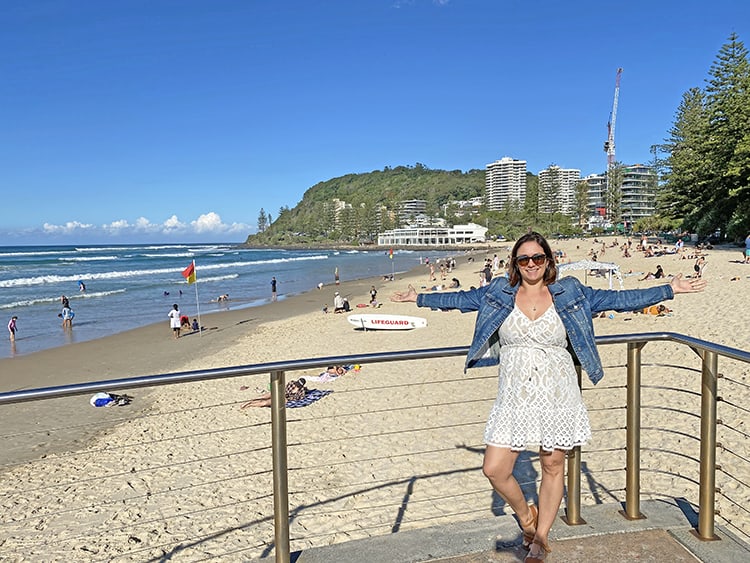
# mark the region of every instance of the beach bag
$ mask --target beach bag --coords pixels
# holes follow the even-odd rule
[[[132,397],[128,395],[120,395],[102,392],[100,392],[93,395],[90,399],[90,404],[95,407],[120,406],[128,405],[132,401]]]

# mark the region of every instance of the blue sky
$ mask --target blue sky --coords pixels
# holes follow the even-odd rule
[[[536,173],[550,164],[580,169],[583,175],[606,169],[605,142],[617,67],[623,68],[616,128],[617,160],[630,164],[650,160],[650,146],[665,139],[684,91],[703,86],[718,52],[733,31],[750,47],[750,3],[737,0],[644,2],[489,0],[334,0],[327,1],[193,0],[33,0],[4,3],[0,24],[0,182],[2,202],[0,245],[22,244],[243,241],[255,229],[261,207],[275,217],[282,206],[294,207],[311,186],[334,177],[420,162],[432,169],[479,169],[504,156],[527,160],[529,171]]]

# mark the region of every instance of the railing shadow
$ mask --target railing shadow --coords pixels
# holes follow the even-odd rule
[[[291,541],[298,549],[374,534],[388,534],[436,523],[506,514],[507,505],[490,490],[480,472],[484,446],[453,441],[438,448],[420,447],[421,436],[451,435],[460,430],[474,436],[481,433],[484,417],[433,423],[427,416],[417,424],[398,424],[407,411],[466,407],[467,411],[490,408],[495,385],[488,384],[484,395],[453,401],[423,401],[397,408],[386,405],[363,412],[341,410],[314,417],[315,424],[339,424],[347,431],[315,438],[330,443],[331,456],[308,460],[303,453],[309,442],[303,431],[313,415],[284,413],[284,445],[296,461],[282,472],[268,464],[275,431],[269,422],[238,423],[230,427],[214,427],[167,436],[155,429],[120,447],[116,455],[126,455],[128,450],[173,450],[141,467],[110,468],[101,474],[98,461],[114,454],[103,439],[86,451],[71,451],[33,462],[36,467],[49,467],[52,475],[57,463],[80,464],[84,469],[72,481],[57,477],[31,482],[19,490],[0,490],[0,502],[6,505],[23,496],[39,503],[40,511],[4,518],[0,525],[0,538],[26,533],[30,543],[56,525],[53,520],[86,520],[93,511],[110,512],[118,518],[108,523],[107,533],[129,538],[123,552],[138,560],[163,561],[186,556],[197,548],[210,550],[218,538],[233,538],[223,555],[267,557],[274,552],[278,561],[289,561]],[[590,411],[595,438],[577,472],[586,486],[568,489],[568,495],[583,496],[587,503],[618,502],[632,511],[632,497],[659,498],[678,496],[696,528],[713,530],[715,503],[706,508],[701,488],[706,482],[701,426],[705,417],[694,410],[700,394],[691,388],[657,384],[637,385],[646,400],[639,410],[638,430],[645,442],[637,447],[639,480],[636,492],[627,477],[634,469],[623,462],[632,425],[625,424],[633,356],[624,364],[607,367],[609,381],[628,380],[627,384],[583,389],[584,394],[595,393],[604,407]],[[721,481],[716,488],[717,504],[728,507],[717,517],[731,527],[733,514],[739,514],[737,521],[750,522],[747,495],[750,471],[747,455],[748,434],[743,428],[748,388],[739,374],[750,361],[748,353],[669,333],[600,337],[600,345],[670,340],[697,351],[702,368],[636,362],[650,381],[658,381],[659,370],[682,372],[689,383],[706,376],[705,359],[720,354],[730,367],[716,379],[722,382],[716,448]],[[465,347],[281,362],[100,382],[0,394],[0,408],[6,404],[85,394],[95,391],[129,389],[274,373],[283,373],[341,363],[367,364],[464,355]],[[248,480],[271,479],[291,477],[299,486],[279,497],[276,485],[276,502],[286,503],[289,511],[280,528],[278,509],[268,508],[271,494],[256,494],[232,497],[238,485]],[[122,418],[122,423],[159,428],[159,416],[196,415],[209,411],[219,421],[223,409],[236,408],[237,402],[201,400],[194,406]],[[531,500],[539,477],[537,454],[523,451],[516,476]],[[388,439],[400,448],[386,458],[369,458],[352,445]],[[364,468],[385,463],[400,466],[401,476],[364,483]],[[366,422],[345,422],[356,417],[388,417],[395,421],[388,432],[366,432]],[[226,501],[201,506],[188,501],[206,490],[227,490]],[[175,528],[172,541],[150,541],[146,532],[149,526]],[[111,498],[90,498],[84,489],[101,483],[114,484]],[[155,504],[164,507],[132,524],[123,513]],[[85,543],[99,523],[89,529],[65,534],[70,546]],[[199,444],[207,439],[228,444],[227,449],[211,455],[202,454]],[[317,486],[321,474],[339,476],[347,472],[363,476],[351,483],[338,479]],[[259,511],[257,516],[227,526],[223,514]],[[177,485],[161,484],[161,476],[170,473],[182,474],[185,480]],[[363,504],[368,504],[367,517],[355,523],[347,516]],[[676,417],[686,417],[694,432],[668,426]],[[434,479],[445,479],[450,487],[427,494]],[[496,374],[461,379],[476,384],[495,381]],[[410,389],[409,382],[388,387],[388,394]],[[447,453],[454,450],[476,455],[453,459]],[[238,544],[235,535],[262,529]],[[57,426],[30,431],[54,436]],[[342,393],[370,393],[377,389],[360,387]],[[186,524],[200,521],[216,523],[191,529]],[[24,470],[25,465],[5,467],[6,474]],[[740,523],[733,528],[744,537],[750,537]],[[409,515],[424,506],[418,519]],[[648,441],[651,434],[659,434],[657,442]],[[706,529],[707,509],[712,520]],[[97,425],[75,425],[95,430]],[[673,494],[676,486],[686,494]],[[314,519],[323,525],[308,526]],[[664,439],[672,446],[657,445]]]

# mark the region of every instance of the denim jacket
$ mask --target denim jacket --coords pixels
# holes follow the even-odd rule
[[[567,332],[569,347],[594,385],[603,378],[603,369],[595,342],[592,318],[595,313],[610,310],[624,312],[638,310],[674,297],[672,285],[666,284],[644,289],[630,290],[597,290],[584,285],[576,278],[569,276],[558,280],[548,286],[555,307]],[[444,310],[457,309],[463,312],[478,311],[473,338],[466,360],[465,368],[498,365],[500,348],[498,329],[514,308],[515,298],[519,286],[511,286],[507,278],[499,277],[484,287],[467,291],[439,293],[422,293],[417,296],[417,306]]]

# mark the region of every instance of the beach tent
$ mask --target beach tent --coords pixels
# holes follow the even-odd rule
[[[609,288],[612,289],[612,279],[613,275],[617,277],[620,285],[620,289],[624,289],[623,279],[618,265],[613,263],[600,262],[591,260],[583,260],[574,262],[561,264],[557,266],[559,272],[571,270],[584,270],[584,283],[587,283],[587,276],[590,271],[603,271],[607,273],[609,284]]]

